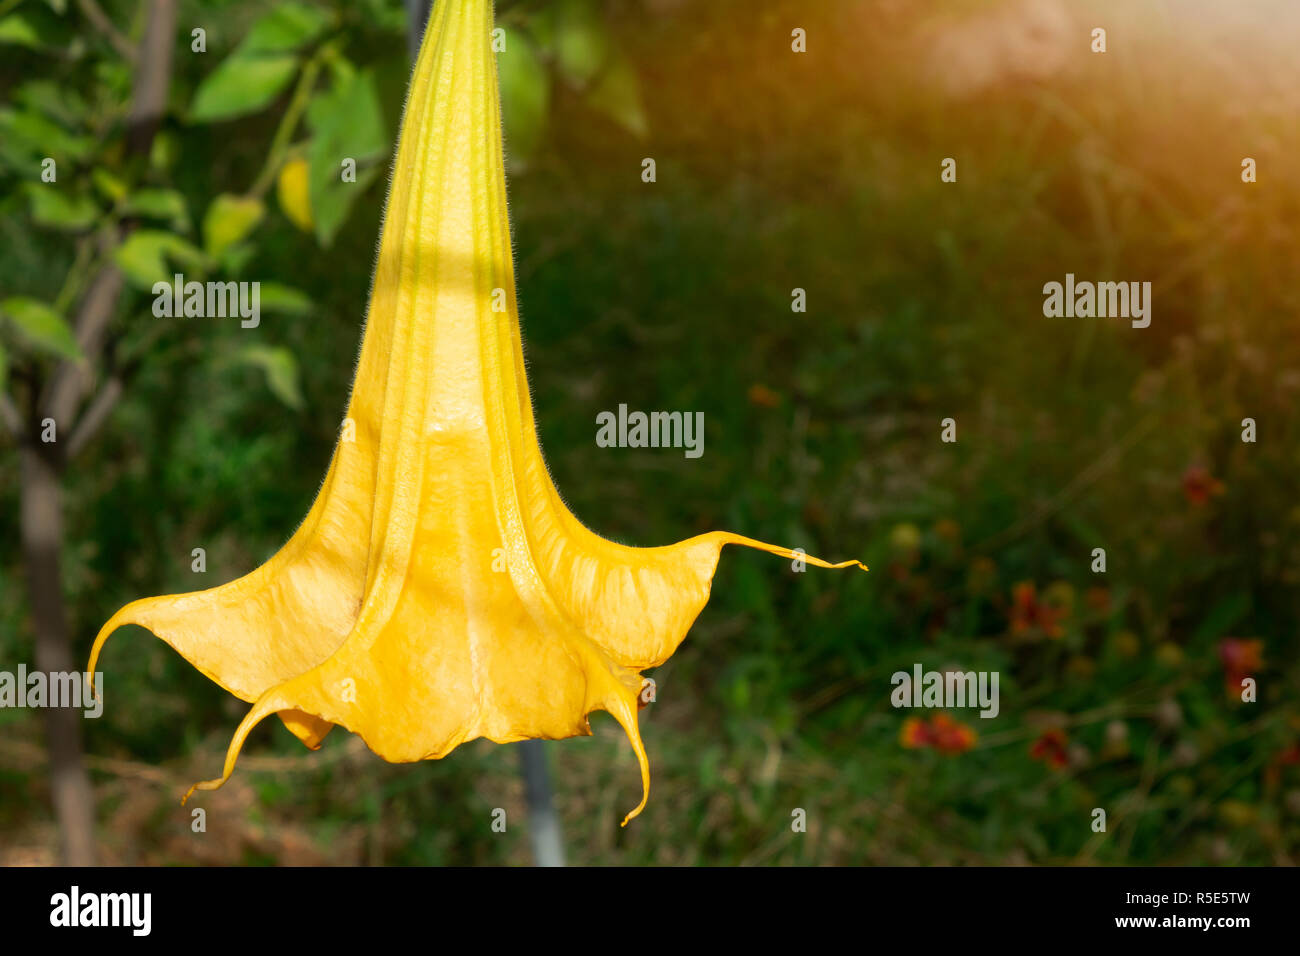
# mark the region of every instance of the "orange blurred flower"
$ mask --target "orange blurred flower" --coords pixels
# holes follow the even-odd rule
[[[1063,729],[1055,728],[1042,733],[1030,748],[1030,756],[1036,760],[1042,760],[1054,769],[1064,768],[1068,762],[1066,747],[1067,738]]]
[[[765,408],[777,408],[781,403],[782,398],[779,393],[760,383],[755,383],[748,389],[748,399],[753,405]]]
[[[1241,692],[1243,679],[1253,677],[1263,666],[1262,652],[1263,642],[1257,639],[1226,638],[1219,643],[1218,654],[1224,670],[1225,687],[1230,695],[1236,696]]]
[[[1061,622],[1065,616],[1065,609],[1039,599],[1035,583],[1026,581],[1016,585],[1012,591],[1011,630],[1013,635],[1036,631],[1054,639],[1059,639],[1065,634]]]
[[[970,750],[978,738],[972,728],[953,719],[941,711],[928,720],[911,717],[904,721],[900,734],[900,742],[905,748],[916,749],[928,747],[949,755],[959,754]]]
[[[961,527],[957,522],[951,519],[945,518],[937,521],[934,525],[933,529],[936,536],[951,545],[956,545],[960,543],[961,535]]]
[[[1189,503],[1196,507],[1200,507],[1206,505],[1212,497],[1222,495],[1225,490],[1224,484],[1212,476],[1204,466],[1194,465],[1188,468],[1184,474],[1182,480],[1183,492]]]

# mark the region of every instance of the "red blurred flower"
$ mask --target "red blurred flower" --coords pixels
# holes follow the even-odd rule
[[[1017,635],[1032,631],[1038,631],[1051,638],[1061,638],[1065,632],[1061,622],[1065,615],[1065,611],[1039,599],[1035,584],[1031,582],[1021,582],[1014,587],[1012,595],[1011,622],[1012,634]]]
[[[1225,687],[1230,695],[1239,695],[1242,689],[1242,682],[1245,678],[1254,676],[1263,666],[1262,651],[1263,641],[1255,639],[1226,638],[1219,643],[1218,654],[1224,670]]]
[[[941,752],[953,754],[965,752],[973,747],[977,736],[973,729],[966,725],[956,721],[944,713],[938,713],[931,722],[932,745]]]
[[[942,753],[952,755],[966,752],[974,746],[977,736],[972,728],[954,720],[945,713],[940,712],[928,720],[912,717],[904,721],[900,735],[900,742],[905,748],[914,749],[929,747]]]
[[[1054,769],[1064,768],[1068,762],[1066,747],[1067,741],[1065,731],[1056,727],[1041,734],[1031,747],[1030,756],[1036,760],[1042,760]]]
[[[909,717],[904,721],[900,734],[900,742],[905,749],[917,749],[927,746],[929,738],[928,725],[921,718]]]
[[[1224,484],[1212,476],[1204,466],[1194,465],[1188,468],[1184,474],[1182,480],[1183,492],[1189,503],[1196,507],[1200,507],[1206,505],[1212,497],[1222,495],[1225,490]]]
[[[1111,609],[1111,594],[1109,589],[1104,587],[1090,587],[1086,593],[1085,599],[1090,609],[1099,614],[1108,614]]]

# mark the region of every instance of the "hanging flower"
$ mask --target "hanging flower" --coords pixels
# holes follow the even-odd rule
[[[395,763],[442,758],[466,741],[483,736],[498,743],[589,734],[588,713],[605,709],[624,727],[640,765],[644,795],[624,824],[645,807],[650,770],[636,721],[644,671],[668,660],[705,604],[722,547],[734,543],[824,567],[845,567],[730,533],[712,532],[666,547],[634,549],[599,538],[569,512],[547,471],[538,445],[518,323],[495,62],[490,52],[491,0],[438,0],[430,20],[405,109],[364,338],[344,431],[317,499],[299,530],[277,555],[245,577],[211,590],[135,601],[110,618],[93,645],[90,673],[109,634],[126,623],[147,627],[228,692],[254,704],[231,741],[221,777],[195,786],[213,790],[229,779],[250,730],[273,713],[311,749],[338,723],[357,734],[380,756]]]

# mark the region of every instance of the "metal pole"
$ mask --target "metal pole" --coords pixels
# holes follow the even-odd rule
[[[520,748],[522,769],[525,782],[531,842],[536,865],[543,867],[559,867],[565,865],[563,842],[558,816],[554,809],[547,768],[546,754],[541,740],[528,740],[521,743]]]

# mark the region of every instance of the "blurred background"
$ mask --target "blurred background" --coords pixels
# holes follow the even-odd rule
[[[624,543],[657,546],[721,527],[837,560],[859,556],[873,571],[792,573],[789,562],[728,548],[707,606],[640,717],[654,776],[648,809],[624,830],[616,824],[640,796],[635,759],[613,719],[593,714],[594,736],[543,744],[570,862],[688,864],[1291,864],[1300,850],[1300,496],[1300,269],[1300,9],[1292,2],[772,0],[522,0],[497,3],[520,303],[540,436],[557,486],[586,525]],[[353,374],[410,54],[411,12],[398,0],[272,3],[267,0],[0,0],[0,392],[0,670],[82,668],[99,624],[129,599],[223,584],[268,559],[302,520],[325,473]],[[144,630],[126,628],[106,646],[104,716],[0,708],[0,864],[521,864],[533,860],[518,746],[471,742],[441,761],[389,766],[340,728],[311,754],[274,721],[255,732],[230,783],[201,799],[207,830],[196,833],[178,799],[191,782],[213,776],[245,708]],[[262,282],[262,324],[154,318],[150,286],[173,273]],[[1000,672],[1001,714],[894,710],[890,674],[916,665]],[[1043,317],[1043,284],[1071,272],[1080,279],[1152,282],[1152,323]],[[705,453],[596,447],[596,414],[619,407],[704,412]],[[49,401],[67,410],[56,454],[36,439]],[[357,183],[337,182],[335,156],[357,159]],[[40,182],[43,158],[57,161],[59,189]],[[1258,680],[1258,701],[1240,701],[1241,677]],[[641,181],[643,158],[657,160],[657,183]],[[956,420],[957,442],[940,441],[942,419]]]

